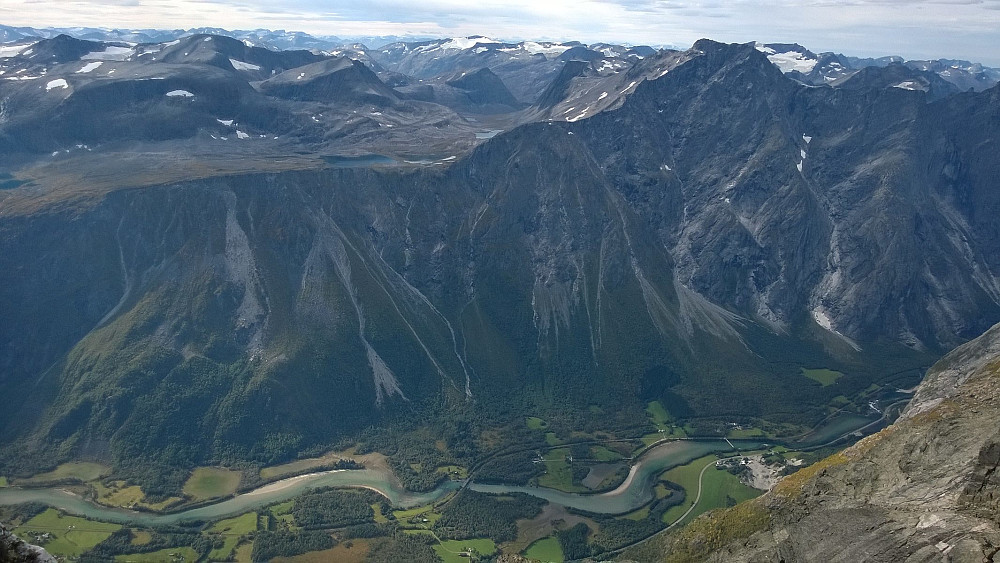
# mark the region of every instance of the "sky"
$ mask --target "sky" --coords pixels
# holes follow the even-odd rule
[[[342,37],[391,35],[429,37],[482,35],[501,40],[570,40],[686,47],[702,37],[728,42],[797,42],[816,52],[832,51],[861,56],[901,55],[909,59],[960,58],[1000,67],[1000,0],[815,0],[800,2],[780,0],[756,1],[742,0],[689,2],[670,0],[381,0],[368,1],[314,0],[0,0],[0,24],[42,27],[168,28],[217,27],[228,29],[282,29]]]

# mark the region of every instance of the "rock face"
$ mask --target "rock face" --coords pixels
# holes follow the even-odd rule
[[[1000,320],[1000,228],[996,222],[1000,88],[929,101],[927,93],[876,81],[851,88],[808,88],[783,75],[755,46],[700,41],[686,53],[601,54],[618,60],[646,56],[619,73],[606,58],[571,62],[542,117],[481,141],[473,133],[485,129],[438,104],[402,99],[363,64],[335,57],[282,72],[254,87],[233,61],[265,67],[265,57],[210,37],[172,46],[215,62],[66,64],[51,72],[55,87],[25,79],[1,83],[0,159],[28,161],[0,205],[0,393],[28,398],[21,407],[0,412],[2,440],[25,445],[21,459],[52,458],[84,451],[125,464],[154,466],[165,458],[187,467],[208,459],[273,461],[418,408],[460,408],[474,403],[479,414],[504,418],[508,407],[539,397],[583,409],[594,402],[617,408],[657,397],[677,416],[821,418],[828,401],[915,368]],[[516,53],[524,65],[534,48],[547,64],[570,48],[470,42],[462,56]],[[385,166],[347,166],[307,156],[318,147],[400,156]],[[846,372],[835,388],[805,383],[799,367],[818,365]],[[75,160],[64,145],[80,138],[109,143]],[[462,88],[503,76],[493,68]],[[156,120],[119,133],[142,115]],[[445,42],[424,45],[424,51],[453,49]],[[119,136],[149,145],[110,142]]]
[[[55,563],[56,559],[43,548],[35,545],[29,544],[21,540],[0,524],[0,560],[4,563]]]
[[[949,354],[929,371],[914,400],[895,424],[850,448],[784,479],[774,490],[747,505],[709,515],[672,537],[662,538],[637,556],[656,560],[762,561],[947,561],[977,563],[994,561],[1000,550],[1000,402],[1000,324],[977,339]]]

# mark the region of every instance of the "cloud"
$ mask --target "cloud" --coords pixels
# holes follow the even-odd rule
[[[298,0],[4,0],[0,5],[0,21],[8,25],[117,27],[122,28],[183,28],[207,26],[235,29],[264,28],[298,30],[320,35],[355,36],[390,35],[450,36],[480,34],[505,39],[543,39],[620,42],[686,46],[703,36],[723,41],[799,42],[816,51],[832,50],[860,55],[900,54],[909,58],[965,58],[1000,66],[1000,0],[768,0],[764,1],[592,0],[375,0],[370,2]]]

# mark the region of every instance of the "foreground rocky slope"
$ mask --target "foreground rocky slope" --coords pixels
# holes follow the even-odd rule
[[[897,423],[846,450],[784,479],[768,494],[732,509],[707,515],[676,534],[660,538],[628,555],[641,560],[747,562],[782,561],[787,563],[813,561],[946,561],[975,563],[996,561],[1000,548],[1000,390],[1000,324],[977,339],[953,351],[933,367]]]

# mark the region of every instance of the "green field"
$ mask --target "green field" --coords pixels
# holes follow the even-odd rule
[[[811,369],[801,368],[802,374],[806,377],[819,383],[824,387],[834,384],[839,378],[843,376],[843,373],[825,368],[815,369]]]
[[[685,520],[689,522],[697,516],[709,510],[723,507],[759,496],[762,492],[742,484],[737,476],[731,474],[727,471],[711,467],[705,471],[702,483],[702,494],[698,504]],[[662,477],[683,487],[687,494],[685,502],[666,511],[662,518],[664,523],[672,523],[683,515],[694,501],[698,490],[698,477],[705,465],[714,462],[717,458],[713,454],[698,459],[686,465],[674,468],[664,473]]]
[[[595,446],[591,446],[591,452],[595,459],[606,462],[611,461],[616,461],[620,460],[624,457],[617,452],[609,449],[604,446],[597,445]]]
[[[441,518],[442,514],[433,510],[433,505],[425,505],[416,508],[405,510],[393,511],[393,514],[401,527],[408,528],[429,528]],[[422,522],[425,518],[428,522]]]
[[[0,488],[7,487],[8,485],[8,481],[6,477],[4,476],[0,476]]]
[[[291,529],[296,529],[294,518],[291,512],[291,510],[294,504],[294,500],[291,500],[271,506],[269,510],[276,520],[285,524]]]
[[[228,560],[233,551],[239,543],[242,537],[257,530],[257,526],[258,516],[253,511],[234,518],[219,521],[208,528],[207,532],[215,534],[219,534],[223,535],[224,544],[221,548],[213,549],[209,555],[209,559],[214,560]]]
[[[532,416],[528,416],[530,417],[526,417],[526,424],[529,429],[536,430],[543,430],[549,426],[546,421],[540,418]]]
[[[177,497],[170,497],[158,503],[150,503],[145,501],[145,495],[141,488],[137,485],[126,486],[126,481],[116,481],[106,484],[96,480],[92,484],[97,495],[97,502],[105,505],[128,508],[140,507],[155,511],[163,511],[175,504],[182,503],[184,499]]]
[[[381,508],[382,504],[378,503],[371,504],[374,516],[373,517],[375,522],[381,524],[388,523],[389,521],[387,517],[382,514]]]
[[[139,546],[149,544],[153,537],[151,531],[141,530],[133,530],[132,533],[131,545]]]
[[[241,477],[240,472],[216,467],[200,467],[195,469],[183,488],[183,492],[197,501],[225,496],[235,493],[239,485]]]
[[[445,563],[455,563],[468,562],[470,558],[459,555],[467,549],[473,549],[481,555],[488,556],[496,552],[496,547],[494,541],[490,539],[468,539],[464,540],[446,540],[434,546],[434,550]]]
[[[727,435],[728,438],[739,439],[743,439],[764,437],[765,433],[762,429],[754,427],[748,428],[735,428],[729,431]]]
[[[253,543],[252,542],[239,545],[236,550],[234,556],[235,561],[239,563],[247,563],[251,562],[251,558],[253,547]]]
[[[54,509],[50,508],[33,518],[23,525],[13,530],[15,534],[30,543],[35,543],[33,536],[30,532],[47,533],[52,536],[50,540],[38,542],[53,555],[65,557],[77,557],[107,538],[115,531],[121,528],[121,525],[90,521],[82,518],[71,516],[64,516]]]
[[[102,464],[90,462],[73,462],[60,465],[55,469],[51,471],[33,476],[26,479],[18,479],[16,484],[23,485],[36,485],[71,480],[83,482],[93,481],[109,474],[110,468]]]
[[[553,537],[548,537],[533,542],[524,552],[524,556],[529,559],[541,561],[543,563],[563,563],[564,557],[560,544],[557,539]]]
[[[572,469],[570,464],[565,459],[569,454],[569,449],[565,448],[560,448],[547,452],[545,455],[546,461],[544,463],[546,467],[546,472],[538,477],[538,485],[555,489],[567,492],[582,492],[588,490],[583,487],[579,486],[573,484]]]
[[[673,419],[659,401],[651,401],[645,410],[658,430],[666,430]]]
[[[120,555],[116,557],[115,561],[122,563],[127,562],[150,563],[181,562],[193,562],[198,561],[199,557],[197,553],[190,547],[174,547],[152,552],[138,554]]]
[[[436,468],[435,471],[449,476],[449,478],[456,479],[466,479],[468,476],[468,471],[465,467],[457,465],[444,465]]]
[[[650,504],[647,505],[634,511],[624,515],[617,517],[620,519],[625,519],[629,520],[638,521],[646,519],[649,515],[650,511]]]
[[[564,441],[560,440],[555,432],[546,432],[545,437],[546,443],[551,446],[557,446],[562,444]]]

